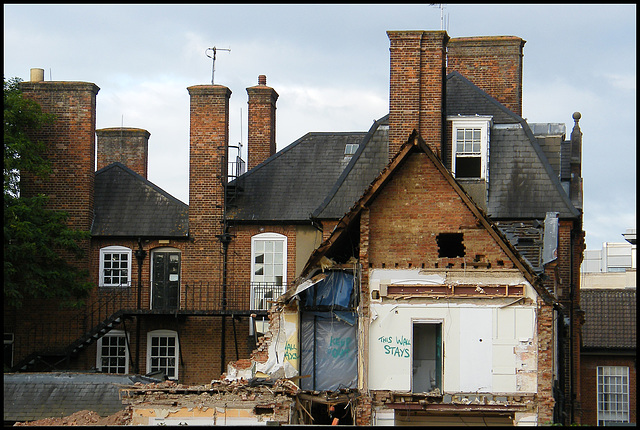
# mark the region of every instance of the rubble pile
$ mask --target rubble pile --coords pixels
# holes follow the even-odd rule
[[[129,425],[131,421],[131,409],[126,409],[104,418],[99,416],[96,412],[87,410],[79,411],[67,417],[53,418],[47,418],[35,421],[25,422],[18,422],[14,426],[118,426]]]

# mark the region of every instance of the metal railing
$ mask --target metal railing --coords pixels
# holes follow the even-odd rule
[[[19,347],[24,356],[35,353],[46,355],[56,355],[67,354],[70,347],[86,339],[87,344],[92,342],[110,330],[115,324],[119,324],[123,315],[151,312],[156,314],[165,312],[168,314],[180,311],[199,313],[208,313],[220,311],[264,311],[269,309],[274,301],[284,292],[284,286],[273,283],[248,283],[227,285],[225,295],[221,284],[201,282],[181,285],[179,309],[151,309],[149,305],[149,287],[142,284],[141,305],[138,307],[138,285],[111,287],[99,287],[83,308],[76,310],[62,310],[43,316],[42,320],[28,328],[28,336],[21,336],[21,343]]]

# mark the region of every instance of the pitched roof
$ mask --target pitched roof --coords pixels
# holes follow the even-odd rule
[[[572,204],[558,178],[560,172],[555,172],[545,154],[526,121],[518,115],[509,110],[459,73],[454,71],[447,76],[446,87],[447,116],[464,115],[490,115],[494,118],[491,130],[489,166],[489,192],[487,206],[487,214],[494,219],[518,218],[522,219],[535,218],[544,219],[546,212],[559,212],[560,218],[573,218],[579,216],[579,212]]]
[[[545,300],[552,303],[553,299],[549,293],[541,284],[537,276],[528,264],[500,231],[496,225],[492,223],[459,184],[420,136],[414,131],[408,141],[403,144],[399,151],[385,168],[366,189],[362,195],[353,205],[350,211],[342,217],[330,235],[311,255],[301,273],[303,277],[311,274],[311,270],[319,265],[323,257],[331,250],[340,246],[341,239],[349,234],[348,230],[354,221],[358,219],[361,210],[371,202],[390,179],[396,170],[400,169],[403,162],[414,151],[423,151],[459,196],[463,202],[471,211],[482,225],[523,274],[528,281]]]
[[[231,221],[244,221],[309,222],[310,216],[323,201],[353,157],[345,157],[345,148],[347,144],[360,144],[368,133],[361,132],[338,132],[334,133],[311,132],[272,156],[231,183],[231,185],[240,187],[241,191],[236,199],[232,200],[227,215]]]
[[[494,123],[499,123],[503,124],[512,123],[518,123],[521,118],[517,115],[510,111],[502,104],[490,96],[467,79],[457,71],[453,71],[446,76],[446,113],[448,116],[461,115],[489,115],[493,117]]]
[[[329,219],[342,217],[351,206],[385,166],[388,162],[388,114],[374,123],[360,145],[349,164],[344,170],[325,199],[312,215],[316,218]]]
[[[140,380],[138,376],[117,375],[113,374],[71,373],[16,373],[12,374],[4,374],[4,421],[30,421],[53,417],[64,417],[82,410],[94,411],[104,418],[124,409],[119,396],[119,387],[113,384],[131,385]]]
[[[620,289],[606,288],[608,289],[581,289],[580,306],[585,313],[585,322],[582,328],[582,348],[635,349],[637,332],[636,317],[636,288]]]
[[[96,172],[95,181],[94,208],[95,215],[91,231],[93,236],[144,237],[188,237],[188,206],[155,185],[137,173],[117,161]]]

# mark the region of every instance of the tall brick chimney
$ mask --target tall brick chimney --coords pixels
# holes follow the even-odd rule
[[[221,244],[216,236],[222,233],[222,223],[224,199],[223,181],[227,176],[227,153],[229,130],[229,100],[231,92],[227,87],[219,85],[197,85],[188,88],[190,96],[190,149],[189,172],[189,234],[192,240],[185,250],[189,255],[183,259],[183,282],[201,281],[205,280],[215,282],[219,279],[212,279],[212,274],[219,273],[221,258]]]
[[[21,172],[21,193],[25,196],[32,196],[39,193],[49,195],[48,207],[55,210],[63,210],[69,214],[68,222],[71,228],[90,231],[93,220],[95,156],[96,96],[100,88],[93,83],[80,82],[42,81],[38,77],[36,81],[22,82],[20,86],[24,96],[39,103],[43,112],[55,114],[56,119],[53,124],[44,126],[32,134],[31,138],[43,141],[46,146],[44,155],[51,163],[52,173],[45,179],[39,178],[27,172]]]
[[[266,85],[266,75],[258,75],[258,85],[247,88],[248,98],[248,156],[247,165],[249,170],[261,163],[276,152],[276,102],[278,98],[277,92],[272,88]]]
[[[440,154],[443,143],[444,107],[445,100],[444,91],[446,60],[445,50],[449,37],[445,31],[387,31],[390,42],[390,93],[389,128],[389,159],[393,157],[409,137],[413,129],[417,130],[436,154]]]
[[[518,37],[512,36],[490,36],[486,37],[453,38],[449,40],[447,58],[448,56],[447,72],[457,71],[491,96],[503,104],[513,112],[521,116],[522,111],[523,48],[526,41]]]
[[[99,170],[115,162],[120,162],[142,176],[147,180],[148,164],[148,140],[151,134],[146,130],[137,128],[121,127],[115,127],[96,130],[97,140],[97,169]]]

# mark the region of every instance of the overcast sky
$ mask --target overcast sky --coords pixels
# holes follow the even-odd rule
[[[230,143],[247,142],[247,88],[257,84],[257,75],[266,74],[267,84],[277,90],[277,147],[278,151],[310,131],[367,131],[374,121],[388,113],[389,85],[389,43],[386,30],[441,30],[441,8],[427,4],[391,5],[29,5],[4,5],[4,76],[29,80],[30,68],[44,68],[46,80],[94,82],[101,88],[97,97],[97,128],[125,126],[143,128],[150,132],[148,180],[188,204],[189,110],[188,85],[211,84],[212,60],[204,53],[208,47],[231,50],[217,50],[214,82],[231,88],[230,119]],[[636,5],[480,5],[448,4],[444,6],[445,28],[451,37],[511,35],[526,39],[524,50],[523,116],[530,122],[566,123],[568,136],[573,126],[572,113],[579,110],[583,135],[584,220],[588,249],[600,249],[603,242],[625,242],[621,234],[636,225]]]

